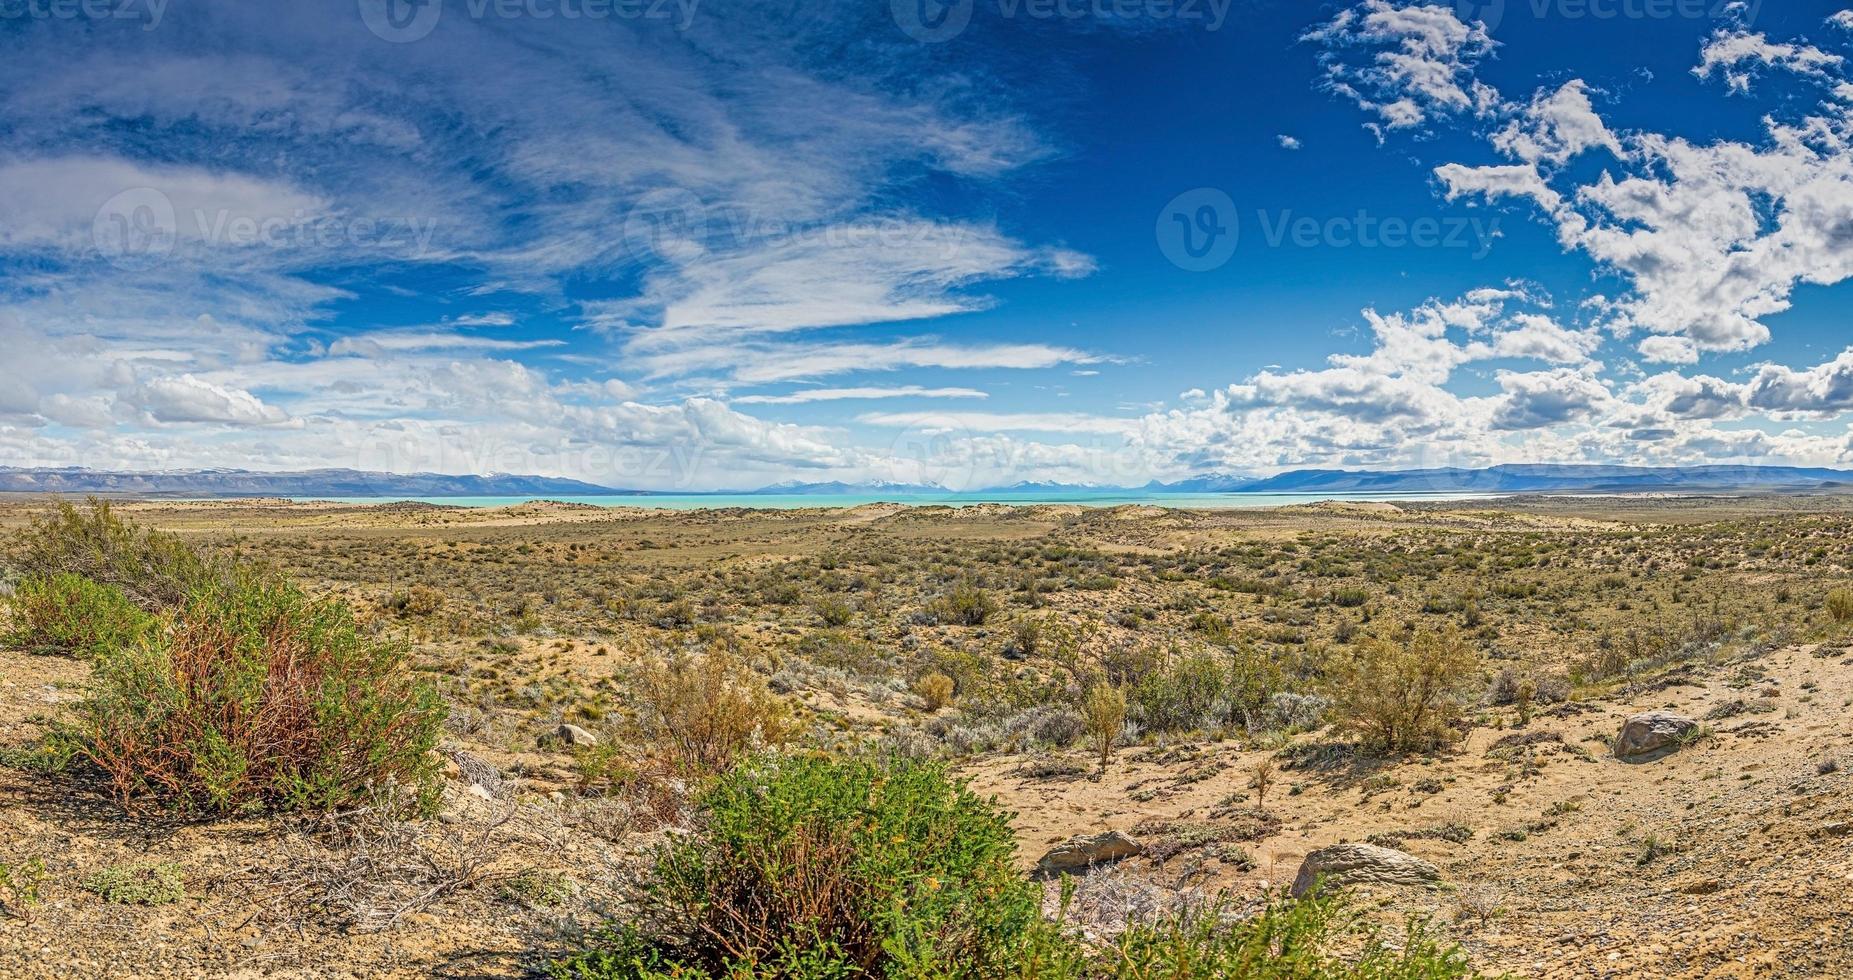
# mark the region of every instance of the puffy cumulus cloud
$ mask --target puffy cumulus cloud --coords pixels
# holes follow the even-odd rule
[[[1708,78],[1720,71],[1733,91],[1748,91],[1752,78],[1752,69],[1757,66],[1777,67],[1803,75],[1825,78],[1829,70],[1841,66],[1845,59],[1807,44],[1771,42],[1764,33],[1752,33],[1739,29],[1721,29],[1714,33],[1702,50],[1700,64],[1692,70],[1699,78]]]
[[[1803,371],[1774,364],[1763,366],[1747,386],[1745,398],[1751,407],[1776,412],[1795,412],[1834,415],[1853,410],[1853,349],[1848,349],[1831,361]]]
[[[1628,283],[1630,291],[1605,303],[1607,328],[1620,335],[1645,332],[1636,349],[1650,363],[1691,364],[1710,353],[1749,350],[1769,340],[1766,318],[1789,309],[1795,288],[1802,284],[1832,285],[1853,275],[1853,144],[1853,103],[1830,100],[1796,121],[1766,120],[1767,138],[1759,143],[1729,140],[1698,143],[1666,133],[1638,132],[1616,135],[1595,112],[1586,83],[1573,80],[1522,105],[1500,104],[1506,123],[1485,133],[1494,150],[1519,162],[1499,165],[1441,164],[1434,171],[1450,201],[1463,197],[1530,199],[1556,228],[1563,247],[1583,252]],[[1720,67],[1750,62],[1776,64],[1845,85],[1843,59],[1804,45],[1773,43],[1763,36],[1722,30],[1706,45],[1706,65]],[[1582,183],[1563,163],[1592,148],[1605,148],[1619,164]]]
[[[1644,379],[1634,387],[1643,408],[1663,422],[1673,420],[1710,420],[1738,417],[1745,409],[1744,387],[1710,376],[1689,377],[1672,372],[1663,372]]]
[[[1546,372],[1499,372],[1498,382],[1504,394],[1498,401],[1491,418],[1492,427],[1501,430],[1539,429],[1589,419],[1605,408],[1613,399],[1611,392],[1600,380],[1572,370],[1560,369]]]
[[[1482,23],[1464,23],[1448,5],[1367,0],[1360,5],[1342,10],[1329,22],[1305,34],[1302,39],[1320,45],[1326,86],[1378,117],[1376,132],[1421,126],[1435,114],[1490,113],[1499,102],[1495,90],[1473,77],[1474,65],[1493,51],[1495,44]]]
[[[1531,198],[1547,211],[1556,212],[1562,205],[1562,196],[1548,185],[1535,163],[1511,165],[1468,166],[1459,164],[1445,164],[1436,168],[1435,173],[1445,186],[1447,200],[1452,201],[1464,196],[1479,196],[1491,200],[1506,197]]]
[[[1538,91],[1529,104],[1512,109],[1515,117],[1491,137],[1493,145],[1505,155],[1529,163],[1562,164],[1589,149],[1604,148],[1617,157],[1625,155],[1621,144],[1593,108],[1587,84],[1579,79],[1573,79],[1552,92]]]
[[[153,421],[165,423],[220,423],[232,425],[272,425],[290,421],[288,414],[273,406],[267,405],[248,391],[214,384],[189,374],[173,377],[155,378],[139,386],[133,393],[133,400]]]
[[[1507,329],[1500,331],[1489,344],[1492,357],[1530,359],[1554,364],[1576,365],[1589,363],[1604,341],[1599,332],[1591,329],[1576,330],[1565,327],[1549,317],[1534,313],[1522,313],[1512,317],[1512,325]]]

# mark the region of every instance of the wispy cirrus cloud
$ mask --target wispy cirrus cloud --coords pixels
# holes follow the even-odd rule
[[[989,397],[988,393],[977,389],[957,387],[930,388],[916,385],[885,387],[819,388],[801,390],[783,395],[749,395],[732,399],[733,404],[803,404],[847,400],[874,400],[904,398],[958,399],[983,399]]]

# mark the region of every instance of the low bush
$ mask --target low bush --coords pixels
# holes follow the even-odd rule
[[[1438,980],[1475,976],[1461,948],[1437,940],[1422,920],[1411,919],[1400,942],[1391,945],[1340,893],[1293,900],[1274,900],[1252,917],[1232,921],[1227,909],[1215,904],[1128,928],[1082,971],[1069,976],[1118,980],[1144,980],[1148,978],[1241,978],[1248,980],[1335,980],[1346,977],[1376,980]]]
[[[1853,590],[1838,588],[1829,592],[1826,601],[1826,607],[1833,620],[1838,623],[1853,621]]]
[[[0,636],[0,643],[35,653],[93,657],[136,642],[153,632],[158,619],[135,605],[119,588],[66,572],[25,578],[8,601],[9,620]]]
[[[1473,975],[1460,948],[1439,942],[1419,919],[1392,945],[1337,891],[1298,900],[1276,898],[1245,919],[1218,904],[1173,910],[1129,925],[1111,940],[1093,941],[1068,921],[1074,890],[1065,884],[1062,912],[1054,921],[1041,915],[1042,889],[1013,868],[1013,840],[1006,816],[930,765],[905,761],[837,761],[810,757],[756,760],[721,778],[699,801],[703,817],[698,833],[665,844],[642,888],[633,920],[598,931],[591,946],[550,965],[558,980],[740,980],[750,977],[832,980],[856,978],[997,978],[1001,980],[1185,980],[1233,977],[1290,980],[1465,978]]]
[[[718,646],[699,657],[680,652],[634,672],[630,691],[637,703],[642,734],[660,750],[676,768],[692,773],[717,771],[728,767],[736,758],[758,747],[782,745],[790,733],[788,711],[759,677]]]
[[[945,674],[935,672],[922,677],[915,686],[916,693],[922,698],[927,712],[937,712],[951,704],[955,691],[955,682]]]
[[[555,976],[581,978],[1006,976],[1020,939],[1040,920],[1040,892],[1012,867],[1013,835],[1003,815],[926,763],[843,761],[798,757],[754,760],[723,776],[700,800],[702,833],[676,840],[661,851],[640,897],[637,922],[607,930],[596,947],[555,965]]]
[[[420,584],[401,592],[397,592],[390,596],[384,604],[386,609],[399,616],[408,618],[427,617],[435,614],[442,608],[444,601],[443,593],[433,588]]]
[[[1374,638],[1363,643],[1354,657],[1343,660],[1330,692],[1341,727],[1359,734],[1368,747],[1390,752],[1429,751],[1453,739],[1452,723],[1462,715],[1465,688],[1479,667],[1479,659],[1455,630],[1440,632],[1422,631],[1401,642]]]
[[[1086,734],[1097,753],[1100,766],[1104,770],[1124,729],[1127,715],[1127,699],[1120,689],[1101,683],[1091,689],[1084,698],[1081,714]]]
[[[974,584],[961,582],[930,602],[924,610],[924,618],[929,624],[975,626],[983,625],[1000,611],[1000,604],[989,592]]]
[[[184,878],[179,865],[171,863],[143,863],[107,867],[85,878],[81,883],[85,889],[94,893],[107,902],[119,904],[164,905],[176,902],[185,897]]]
[[[215,571],[207,561],[174,535],[136,526],[119,518],[107,502],[92,497],[84,510],[61,500],[48,515],[34,521],[23,535],[20,569],[28,578],[71,575],[116,588],[141,609],[152,611],[179,604],[193,589],[214,577]]]
[[[229,813],[263,809],[330,808],[352,803],[376,788],[397,787],[432,802],[437,782],[435,748],[446,712],[434,689],[412,677],[404,648],[362,636],[347,606],[336,601],[313,601],[285,580],[247,571],[231,583],[198,589],[161,634],[98,654],[87,695],[78,705],[73,732],[85,757],[105,773],[119,802],[131,810],[158,805],[189,812]]]

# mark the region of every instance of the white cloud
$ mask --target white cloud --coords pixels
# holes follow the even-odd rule
[[[1853,349],[1848,349],[1831,361],[1803,371],[1775,364],[1763,366],[1747,387],[1746,400],[1750,406],[1768,411],[1816,413],[1830,415],[1853,411]]]
[[[1338,13],[1331,21],[1305,34],[1303,39],[1321,45],[1326,87],[1379,117],[1379,131],[1418,127],[1434,114],[1489,113],[1497,106],[1497,93],[1473,76],[1474,65],[1493,51],[1495,44],[1482,23],[1464,23],[1450,6],[1422,4],[1397,5],[1386,0],[1368,0]]]
[[[1539,429],[1587,419],[1599,412],[1612,398],[1610,391],[1600,380],[1574,370],[1560,369],[1555,371],[1526,373],[1500,372],[1498,381],[1504,394],[1491,417],[1494,428],[1502,430]]]
[[[980,432],[999,432],[1022,431],[1109,434],[1124,434],[1137,429],[1140,423],[1137,419],[1114,418],[1080,413],[995,413],[926,411],[869,413],[858,416],[857,420],[865,424],[891,428],[917,428],[931,430],[964,430]]]
[[[780,396],[762,395],[744,396],[731,399],[734,404],[799,404],[843,400],[908,398],[963,399],[981,399],[989,397],[987,393],[976,389],[955,387],[937,388],[909,385],[908,386],[882,387],[823,388],[802,390]]]
[[[1621,144],[1594,110],[1586,83],[1574,78],[1549,94],[1541,89],[1527,106],[1515,107],[1516,117],[1491,137],[1494,146],[1507,156],[1532,164],[1543,162],[1560,165],[1591,148],[1604,148],[1617,157],[1625,155]]]
[[[761,384],[819,378],[854,372],[890,371],[908,368],[971,370],[998,369],[1025,370],[1102,362],[1102,357],[1076,349],[1036,343],[960,345],[920,339],[880,343],[820,343],[796,342],[687,347],[664,351],[637,350],[629,360],[652,377],[700,375],[704,372],[718,372],[732,384]]]
[[[1732,91],[1749,90],[1752,74],[1745,64],[1778,67],[1806,76],[1825,77],[1828,69],[1839,67],[1845,59],[1809,45],[1771,42],[1765,34],[1731,29],[1720,29],[1714,33],[1702,51],[1700,64],[1692,70],[1699,78],[1709,78],[1720,69]]]
[[[164,423],[222,423],[234,425],[273,425],[289,421],[287,413],[266,404],[248,391],[217,385],[186,373],[176,377],[155,378],[141,385],[135,392],[135,399],[154,421]]]
[[[1548,211],[1557,211],[1562,203],[1561,195],[1547,185],[1534,162],[1516,165],[1494,165],[1473,167],[1450,163],[1436,167],[1435,172],[1446,186],[1446,197],[1450,202],[1464,196],[1480,195],[1490,199],[1510,196],[1531,198]]]

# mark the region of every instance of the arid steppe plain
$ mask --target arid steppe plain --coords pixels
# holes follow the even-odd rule
[[[791,752],[881,751],[939,759],[1011,812],[1022,867],[1073,836],[1122,831],[1140,853],[1081,875],[1068,914],[1086,931],[1223,891],[1238,902],[1290,884],[1306,854],[1345,841],[1378,843],[1431,863],[1440,880],[1422,885],[1358,884],[1357,899],[1392,931],[1418,912],[1487,973],[1556,977],[1849,976],[1853,964],[1853,612],[1833,599],[1853,581],[1853,497],[1537,498],[1429,505],[1343,505],[1210,512],[1049,506],[666,512],[542,504],[487,510],[248,501],[119,503],[123,518],[173,532],[205,553],[267,562],[316,595],[345,598],[368,629],[402,639],[446,700],[444,796],[434,818],[409,821],[363,812],[198,819],[128,814],[95,785],[33,765],[33,747],[82,694],[90,668],[79,658],[0,650],[0,865],[32,890],[0,884],[0,976],[526,976],[623,907],[645,853],[691,820],[686,773],[666,764],[686,734],[664,700],[677,672],[712,671],[760,742]],[[1468,658],[1445,678],[1437,739],[1424,750],[1376,745],[1355,665],[1418,636],[1452,636]],[[1655,709],[1696,721],[1670,754],[1622,762],[1612,746],[1626,717]],[[1089,692],[1105,684],[1122,695],[1125,714],[1101,765]],[[0,504],[0,533],[13,544],[45,502],[20,498]],[[112,874],[142,891],[107,888]]]

